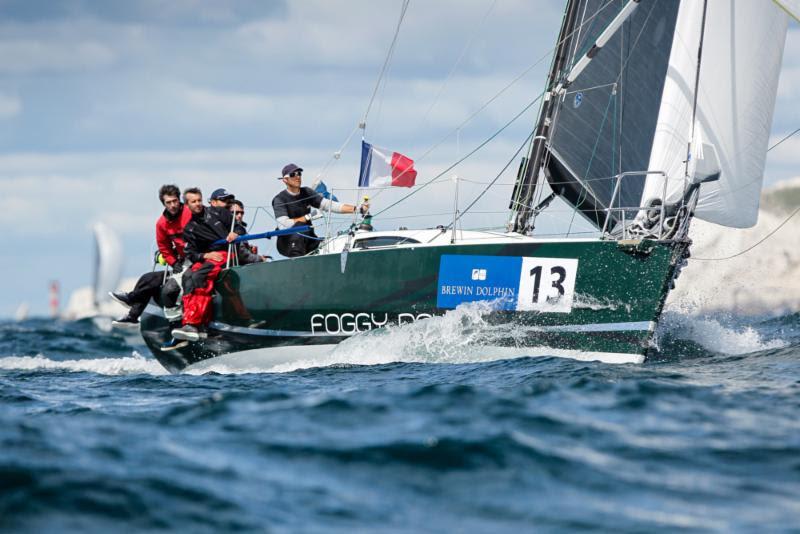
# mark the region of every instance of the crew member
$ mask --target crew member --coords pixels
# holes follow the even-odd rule
[[[184,229],[184,238],[186,242],[185,254],[192,263],[191,270],[184,275],[183,284],[184,291],[182,328],[173,330],[172,334],[175,339],[190,341],[197,341],[205,336],[204,329],[210,320],[212,312],[211,306],[212,294],[215,280],[228,259],[227,244],[213,245],[215,241],[223,239],[229,243],[239,236],[233,230],[233,216],[229,210],[223,207],[203,206],[201,189],[191,188],[184,191],[184,201],[192,213],[192,217]]]
[[[259,256],[257,247],[244,240],[238,244],[237,250],[238,264],[243,265],[265,261],[267,261],[267,257]],[[241,236],[247,234],[247,224],[243,219],[245,213],[243,203],[235,199],[231,201],[230,210],[234,217],[234,231]]]
[[[279,253],[288,257],[303,256],[315,250],[319,245],[319,241],[313,230],[311,209],[316,208],[324,210],[330,209],[337,213],[354,213],[358,208],[362,214],[368,211],[369,205],[365,203],[359,208],[355,206],[341,203],[325,198],[320,194],[308,187],[303,187],[301,182],[303,169],[292,163],[282,168],[282,176],[278,178],[286,185],[286,189],[273,198],[272,203],[275,217],[281,230],[299,226],[312,226],[308,231],[278,237],[276,245]]]
[[[235,195],[223,188],[219,188],[213,191],[209,199],[209,205],[213,207],[217,207],[229,209],[232,203],[235,199]]]
[[[180,191],[176,185],[168,184],[162,186],[159,191],[159,198],[165,209],[156,223],[156,239],[160,256],[176,275],[183,269],[185,243],[183,239],[183,230],[191,217],[191,212],[185,205],[180,202]],[[165,273],[158,270],[141,275],[132,292],[126,292],[108,293],[112,298],[130,309],[126,316],[111,323],[115,326],[137,326],[141,315],[150,299],[158,295],[164,283]]]

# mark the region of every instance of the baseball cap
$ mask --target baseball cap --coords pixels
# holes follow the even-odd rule
[[[294,172],[298,171],[302,172],[304,170],[292,162],[283,167],[281,177],[278,178],[281,179],[284,177]]]
[[[223,188],[219,188],[212,192],[211,197],[210,195],[210,200],[231,200],[235,198],[233,194]]]

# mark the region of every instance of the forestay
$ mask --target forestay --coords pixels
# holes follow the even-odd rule
[[[656,129],[649,169],[667,171],[667,202],[679,202],[685,190],[687,178],[691,178],[692,164],[687,164],[688,145],[710,147],[715,152],[722,172],[719,181],[702,184],[695,215],[704,220],[731,227],[750,227],[756,223],[768,141],[771,125],[788,18],[774,2],[752,1],[708,0],[705,27],[700,58],[700,73],[697,79],[698,48],[700,47],[704,1],[683,1],[680,5]],[[652,175],[647,178],[643,202],[661,198],[664,190],[664,177]],[[692,125],[696,78],[698,82],[696,119]]]

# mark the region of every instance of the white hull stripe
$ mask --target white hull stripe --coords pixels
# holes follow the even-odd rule
[[[562,325],[531,327],[531,331],[552,332],[617,332],[654,331],[657,323],[650,321],[640,321],[638,322],[601,323],[581,325]],[[360,333],[360,331],[345,332],[343,331],[330,333],[326,332],[313,333],[309,331],[279,330],[236,326],[214,321],[209,324],[210,327],[220,331],[258,336],[275,337],[328,337],[332,336],[347,337]],[[163,310],[157,306],[147,305],[146,313],[163,317]]]
[[[566,325],[531,327],[533,332],[609,332],[648,331],[655,328],[655,322],[640,322],[605,323],[582,325]],[[220,331],[253,335],[261,336],[300,337],[324,337],[337,336],[348,337],[362,332],[360,331],[349,331],[312,333],[308,331],[276,330],[235,326],[213,321],[209,326]]]

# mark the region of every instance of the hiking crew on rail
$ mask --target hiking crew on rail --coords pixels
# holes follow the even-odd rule
[[[172,270],[175,275],[181,272],[185,261],[183,231],[185,226],[191,218],[191,212],[180,200],[180,191],[176,185],[168,184],[162,186],[159,191],[159,199],[165,208],[162,214],[156,222],[156,240],[161,258]],[[161,271],[152,271],[142,275],[131,292],[114,292],[108,293],[114,300],[125,306],[130,308],[126,316],[113,322],[113,326],[138,326],[139,319],[151,298],[158,297],[165,282],[165,273]]]
[[[228,244],[239,236],[234,230],[234,216],[227,207],[217,206],[203,206],[202,193],[199,188],[190,188],[184,191],[184,199],[192,214],[191,219],[184,228],[185,252],[187,258],[192,262],[191,271],[186,273],[183,282],[183,311],[182,328],[173,330],[172,334],[175,339],[194,341],[206,337],[205,328],[212,316],[211,300],[216,279],[228,260]],[[227,242],[217,245],[213,243],[221,239]]]

